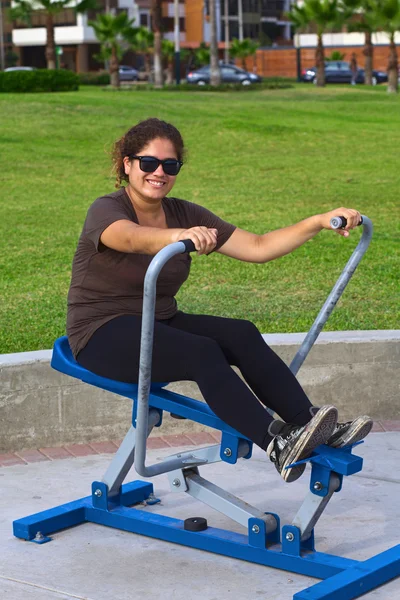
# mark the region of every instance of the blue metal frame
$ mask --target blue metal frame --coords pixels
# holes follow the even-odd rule
[[[16,537],[38,543],[44,543],[51,540],[50,535],[60,530],[86,522],[91,522],[252,562],[325,580],[295,595],[294,600],[350,600],[387,581],[400,575],[400,545],[363,562],[314,551],[314,531],[307,540],[302,541],[300,529],[292,525],[285,525],[282,529],[282,541],[279,528],[279,517],[275,515],[278,525],[277,530],[267,534],[264,520],[255,518],[249,519],[248,535],[210,527],[201,532],[185,531],[183,521],[148,512],[133,506],[148,500],[154,502],[152,483],[135,481],[121,486],[119,492],[109,497],[107,485],[102,482],[93,482],[91,496],[14,521],[13,530]],[[168,391],[160,384],[151,387],[149,406],[162,411],[166,410],[212,427],[222,431],[221,460],[232,463],[237,461],[238,446],[242,439],[252,444],[233,429],[217,418],[206,404]],[[337,450],[321,445],[308,460],[311,464],[310,491],[319,496],[326,495],[331,474],[335,473],[341,479],[362,470],[362,459],[352,454],[351,448]],[[104,379],[84,370],[73,360],[66,337],[56,341],[52,362],[54,368],[94,385],[136,400],[138,386]],[[226,455],[223,450],[228,447],[232,451]],[[318,490],[313,486],[319,481]],[[251,452],[245,458],[250,458]]]

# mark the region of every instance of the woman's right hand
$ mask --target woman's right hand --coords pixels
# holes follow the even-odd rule
[[[218,233],[217,229],[204,227],[205,226],[199,226],[187,229],[180,232],[174,241],[179,241],[189,239],[193,241],[198,255],[207,254],[213,251],[217,243],[217,235]]]

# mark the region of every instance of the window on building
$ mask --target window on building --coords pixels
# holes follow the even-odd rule
[[[237,40],[239,37],[239,28],[238,21],[230,21],[229,25],[230,39],[236,38]]]
[[[228,5],[228,12],[230,16],[237,16],[238,14],[238,0],[229,0]]]
[[[243,8],[243,12],[259,13],[259,4],[258,0],[243,0],[243,5],[242,3]]]
[[[163,31],[168,32],[174,31],[174,18],[172,17],[164,17],[162,21],[162,23]],[[179,27],[181,32],[183,32],[185,27],[185,19],[180,17],[179,22]]]
[[[260,29],[259,24],[249,23],[244,23],[243,28],[243,34],[245,38],[256,39],[258,39]]]
[[[285,9],[284,4],[284,0],[262,0],[261,7],[261,17],[280,18],[283,12]]]
[[[140,26],[146,27],[150,27],[150,17],[148,13],[145,13],[141,12],[140,15]]]

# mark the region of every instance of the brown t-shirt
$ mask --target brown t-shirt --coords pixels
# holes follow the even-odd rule
[[[108,321],[120,315],[141,315],[142,311],[144,276],[153,256],[134,253],[125,253],[113,250],[103,245],[100,240],[102,232],[112,223],[119,220],[130,220],[138,224],[137,216],[124,187],[116,192],[99,198],[89,208],[73,261],[71,282],[68,297],[67,331],[70,347],[75,357],[85,346],[90,338],[97,329]],[[225,243],[235,230],[235,226],[224,221],[205,208],[190,202],[174,198],[164,198],[162,202],[168,227],[186,229],[197,226],[203,226],[218,229],[217,250]],[[187,252],[175,256],[168,261],[158,277],[155,318],[161,320],[171,318],[178,311],[175,296],[189,274],[191,258]]]

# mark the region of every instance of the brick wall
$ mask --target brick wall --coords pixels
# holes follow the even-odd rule
[[[267,49],[257,50],[255,60],[251,56],[246,62],[246,68],[253,72],[255,63],[257,74],[266,77],[272,77],[276,76],[297,78],[297,61],[295,48],[273,48]],[[363,46],[351,46],[347,47],[337,46],[337,47],[325,47],[325,55],[329,55],[334,51],[338,51],[345,55],[344,60],[349,60],[353,52],[356,54],[358,65],[364,67]],[[389,46],[374,46],[373,69],[380,70],[386,71],[388,62]],[[300,52],[301,70],[311,67],[315,65],[315,48],[302,48]]]

